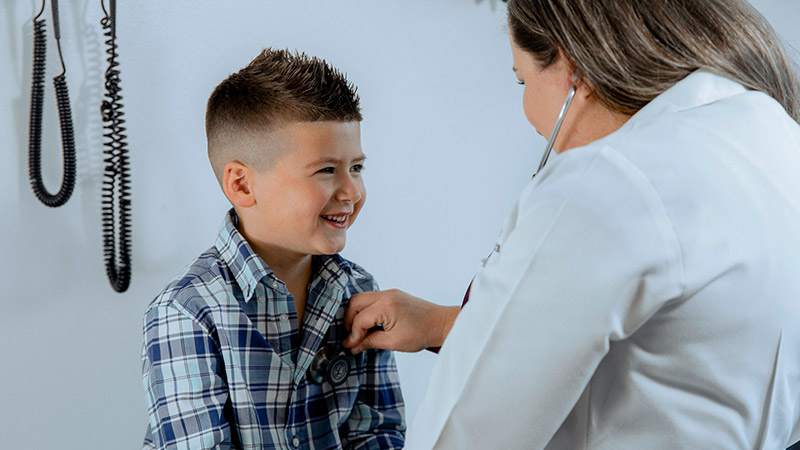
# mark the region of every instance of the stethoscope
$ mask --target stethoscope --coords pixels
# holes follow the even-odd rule
[[[352,368],[349,354],[341,344],[329,344],[320,348],[315,355],[307,371],[308,379],[315,384],[321,384],[326,381],[333,386],[337,386],[343,383],[348,377]]]
[[[553,146],[560,129],[565,116],[575,94],[577,89],[577,85],[573,84],[569,91],[567,96],[558,116],[553,130],[545,148],[543,155],[537,170],[532,177],[533,177],[542,170],[546,163],[552,150]],[[573,83],[577,82],[578,78],[576,75],[573,79]]]
[[[341,344],[328,344],[318,350],[307,372],[310,380],[316,384],[320,384],[324,381],[328,381],[333,386],[337,386],[345,381],[350,374],[351,366],[349,355]],[[573,84],[569,91],[560,111],[550,137],[547,143],[538,168],[533,177],[544,167],[548,159],[567,112],[577,89],[577,85]],[[469,288],[463,302],[468,302]],[[492,253],[499,251],[499,245],[496,245]],[[483,266],[491,255],[483,260]],[[574,84],[578,80],[577,76],[573,80]]]
[[[307,377],[313,384],[321,384],[326,381],[333,386],[337,386],[343,383],[347,379],[350,374],[352,369],[350,353],[340,344],[326,344],[318,350],[307,371]],[[383,324],[378,324],[367,331],[383,331]]]
[[[547,162],[569,107],[577,90],[578,75],[573,77],[573,85],[570,89],[560,111],[550,137],[547,143],[539,165],[537,170],[532,176],[532,180],[540,172]],[[481,261],[481,266],[485,267],[488,261],[494,254],[499,252],[501,248],[500,244],[498,242],[488,256]],[[465,296],[464,304],[468,301],[470,288],[469,287]]]

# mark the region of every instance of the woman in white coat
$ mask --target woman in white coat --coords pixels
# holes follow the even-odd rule
[[[396,290],[354,296],[346,317],[353,330],[345,345],[357,352],[371,347],[411,351],[442,345],[426,396],[408,432],[408,449],[782,449],[800,439],[800,125],[800,85],[794,68],[770,26],[745,0],[510,0],[509,25],[515,72],[524,87],[523,108],[530,123],[554,145],[555,153],[523,191],[493,251],[476,274],[464,309],[438,306]],[[566,110],[559,132],[556,119]],[[379,323],[384,330],[367,332]]]

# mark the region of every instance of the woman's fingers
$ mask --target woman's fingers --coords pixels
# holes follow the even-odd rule
[[[383,330],[370,331],[358,344],[351,348],[351,353],[356,354],[368,349],[374,348],[394,350],[394,345],[388,341],[390,341],[389,335]]]
[[[370,292],[357,294],[353,295],[350,299],[348,308],[345,313],[344,324],[347,330],[351,330],[353,321],[355,317],[358,313],[377,301],[382,291],[377,291],[375,292]]]
[[[368,298],[355,304],[355,308],[352,302],[345,314],[345,326],[350,329],[350,334],[342,344],[346,347],[351,348],[360,343],[368,334],[369,330],[387,322],[382,306],[383,304],[376,298]],[[367,293],[354,296],[353,299],[359,296],[374,294],[379,293]],[[371,297],[378,297],[374,295]]]
[[[450,329],[460,308],[439,306],[395,289],[354,295],[345,314],[345,324],[351,331],[349,336],[342,344],[351,349],[354,354],[369,348],[415,352],[433,346],[440,346]]]

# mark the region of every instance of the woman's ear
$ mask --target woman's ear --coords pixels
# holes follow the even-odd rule
[[[581,76],[576,69],[573,63],[559,47],[557,56],[556,58],[557,70],[561,71],[563,79],[569,80],[570,89],[573,85],[577,88],[576,93],[577,96],[582,96],[586,97],[591,96],[591,90],[586,84]]]
[[[254,187],[254,177],[255,173],[252,169],[241,163],[234,161],[226,164],[223,169],[222,186],[224,192],[226,196],[233,205],[237,207],[246,208],[253,206],[256,202],[255,196],[253,191]]]
[[[580,96],[586,99],[593,98],[593,92],[588,83],[576,73],[573,76],[573,84],[576,88],[576,96]]]

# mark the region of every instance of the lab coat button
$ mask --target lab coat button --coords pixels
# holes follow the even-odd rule
[[[296,437],[294,437],[291,442],[294,448],[295,446],[295,448],[299,447],[300,443],[299,439]]]

